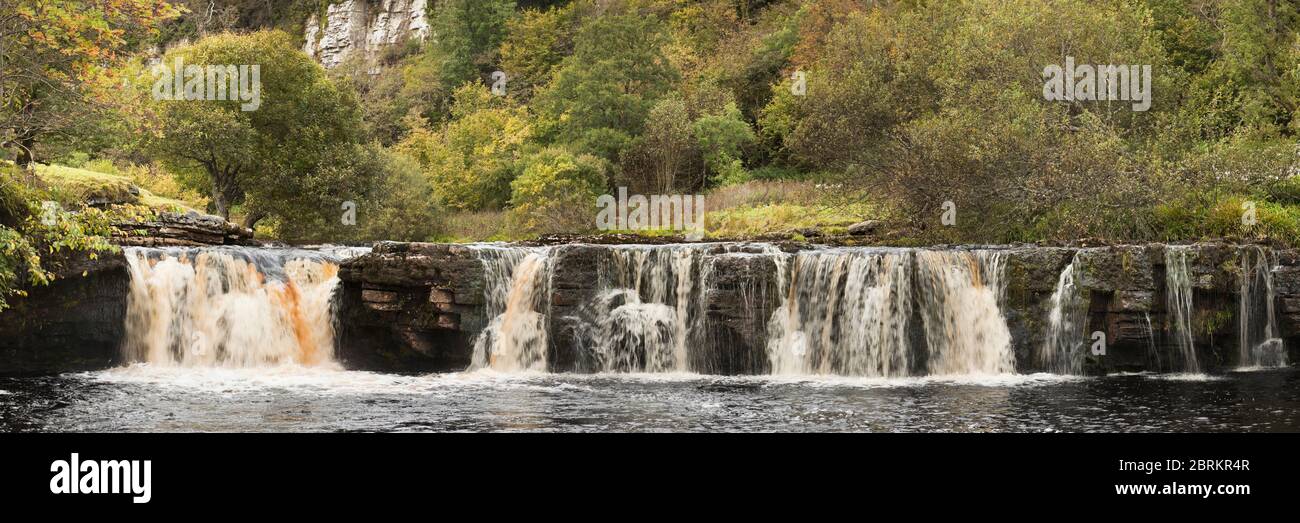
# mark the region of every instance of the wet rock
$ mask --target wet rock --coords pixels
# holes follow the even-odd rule
[[[8,298],[10,308],[0,312],[0,375],[49,374],[95,370],[111,367],[120,362],[119,348],[124,335],[129,276],[125,257],[118,253],[99,253],[93,260],[88,254],[80,253],[69,258],[46,260],[50,264],[57,264],[56,278],[50,285],[28,288],[26,297],[12,296]]]
[[[460,371],[470,364],[473,337],[486,325],[483,307],[483,266],[472,250],[460,245],[415,243],[380,242],[368,253],[345,262],[340,268],[338,355],[343,364],[350,368],[386,371]]]

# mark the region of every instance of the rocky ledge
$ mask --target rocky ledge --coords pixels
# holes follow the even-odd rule
[[[152,219],[139,221],[117,222],[113,224],[115,231],[113,243],[124,246],[165,247],[184,247],[222,245],[256,245],[252,230],[231,223],[217,216],[201,214],[193,212],[186,213],[160,212]]]
[[[0,375],[43,374],[101,369],[115,365],[119,360],[119,347],[123,336],[129,280],[129,274],[125,258],[119,253],[101,253],[93,258],[83,253],[60,260],[55,280],[49,285],[26,289],[29,296],[9,298],[10,308],[0,313]]]
[[[484,294],[485,270],[478,251],[462,245],[381,242],[371,253],[348,261],[341,267],[340,356],[349,368],[401,371],[457,371],[469,364],[475,338],[488,323]],[[1063,269],[1074,263],[1078,291],[1086,302],[1086,333],[1103,332],[1108,346],[1104,355],[1086,355],[1086,372],[1173,370],[1178,348],[1170,326],[1164,244],[1087,247],[1048,247],[1031,245],[990,247],[1005,252],[1003,310],[1010,332],[1019,372],[1042,370],[1034,353],[1044,341],[1052,299]],[[773,257],[747,255],[746,248],[733,246],[705,254],[710,260],[708,289],[701,289],[704,340],[714,346],[706,361],[691,360],[693,370],[723,374],[766,373],[767,320],[780,303],[777,263]],[[1197,355],[1204,371],[1237,366],[1243,246],[1229,243],[1202,243],[1185,247],[1193,306],[1190,322]],[[586,311],[602,287],[599,268],[608,263],[613,245],[565,244],[551,247],[545,297],[548,365],[551,371],[592,370],[581,349],[579,332],[594,320]],[[1300,358],[1300,255],[1294,250],[1278,250],[1271,273],[1276,325],[1293,362]],[[779,247],[788,253],[818,247],[790,242]]]

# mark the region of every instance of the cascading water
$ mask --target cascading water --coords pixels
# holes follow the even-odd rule
[[[911,295],[915,261],[914,253],[904,250],[854,250],[847,249],[804,252],[791,256],[780,272],[779,283],[787,288],[783,302],[769,321],[768,354],[773,374],[837,374],[890,377],[908,375],[911,361],[908,328],[913,309]]]
[[[1009,329],[999,307],[1002,291],[1000,283],[1005,259],[1004,253],[988,250],[966,251],[919,251],[903,249],[838,249],[798,253],[785,263],[780,280],[789,290],[769,323],[768,352],[774,374],[835,374],[889,377],[910,375],[913,367],[912,348],[915,342],[925,342],[928,374],[995,374],[1015,372]],[[924,339],[913,340],[911,326],[918,312]]]
[[[1038,348],[1036,355],[1038,365],[1046,371],[1061,374],[1081,374],[1083,370],[1085,339],[1083,333],[1087,316],[1087,303],[1077,283],[1077,269],[1078,259],[1077,252],[1075,256],[1061,272],[1055,289],[1049,300],[1050,306],[1044,341]]]
[[[1260,246],[1243,247],[1240,253],[1241,283],[1240,291],[1239,332],[1240,367],[1277,367],[1286,365],[1286,353],[1283,346],[1283,341],[1279,338],[1274,307],[1274,292],[1272,270],[1276,264],[1272,251]]]
[[[1169,331],[1173,338],[1181,361],[1181,371],[1188,373],[1200,373],[1200,368],[1194,346],[1192,324],[1192,308],[1193,302],[1190,273],[1187,262],[1188,248],[1184,246],[1169,245],[1165,250],[1167,301]]]
[[[688,346],[697,336],[703,312],[699,302],[702,290],[696,283],[706,281],[701,262],[706,245],[676,245],[672,246],[621,246],[611,250],[609,262],[601,270],[601,292],[587,311],[597,320],[586,333],[590,346],[589,355],[599,370],[610,372],[642,371],[649,372],[678,372],[688,370],[689,361]]]
[[[161,366],[214,367],[254,367],[287,364],[310,366],[333,366],[334,328],[330,305],[337,283],[338,258],[329,253],[291,249],[255,249],[235,247],[205,248],[126,248],[130,277],[124,350],[125,361]]]
[[[581,368],[601,372],[660,372],[707,371],[709,363],[722,355],[709,337],[708,296],[714,294],[713,267],[727,257],[767,257],[776,265],[775,283],[781,291],[780,303],[766,320],[767,363],[774,374],[828,374],[898,378],[919,373],[941,375],[1014,373],[1010,333],[1000,307],[1006,253],[996,250],[945,251],[890,248],[829,248],[786,254],[770,244],[615,245],[603,251],[596,266],[594,293],[560,318],[550,318],[551,248],[484,245],[473,246],[483,264],[488,325],[476,339],[471,369],[491,368],[502,371],[539,371],[547,369],[551,322],[560,321],[569,326]],[[746,288],[732,293],[739,299],[765,301],[766,291]]]
[[[484,265],[484,292],[488,317],[492,318],[488,325],[475,341],[471,370],[486,368],[507,372],[516,371],[545,371],[547,363],[546,352],[548,343],[545,317],[542,312],[549,287],[547,279],[548,250],[544,248],[519,248],[492,246],[474,246]]]
[[[1015,373],[1015,368],[1010,332],[1000,308],[1004,288],[1001,284],[1006,258],[1003,252],[987,250],[970,251],[920,251],[917,255],[921,302],[921,315],[925,326],[929,373],[937,375]]]

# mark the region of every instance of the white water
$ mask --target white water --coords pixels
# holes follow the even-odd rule
[[[127,362],[142,362],[157,367],[254,367],[293,364],[304,366],[334,366],[334,326],[330,306],[333,292],[338,283],[336,261],[332,257],[305,251],[225,247],[197,249],[168,249],[126,248],[126,256],[131,276],[123,354]]]
[[[489,323],[476,339],[470,370],[489,368],[502,372],[545,371],[547,362],[547,339],[546,319],[541,310],[549,287],[547,277],[548,249],[515,248],[477,245],[476,249],[484,265],[484,293]]]
[[[1191,284],[1191,277],[1187,262],[1188,248],[1184,246],[1169,245],[1165,250],[1168,330],[1173,338],[1178,351],[1177,355],[1180,359],[1181,368],[1175,369],[1185,373],[1195,374],[1200,372],[1193,340],[1192,315],[1193,298]]]
[[[1037,364],[1049,372],[1060,374],[1080,374],[1083,370],[1085,340],[1084,333],[1087,309],[1087,303],[1076,282],[1078,257],[1077,252],[1073,260],[1062,270],[1053,294],[1049,298],[1050,306],[1047,325],[1044,334],[1044,343],[1037,348]]]
[[[833,249],[795,254],[783,267],[780,280],[788,289],[768,326],[768,355],[774,375],[832,374],[877,377],[896,377],[912,375],[912,347],[923,340],[926,350],[928,375],[963,375],[1011,373],[1015,372],[1010,333],[1000,309],[1005,254],[997,251],[960,251]],[[922,339],[913,339],[913,326],[919,314]]]
[[[1239,324],[1239,366],[1243,368],[1270,367],[1281,367],[1288,363],[1282,339],[1278,337],[1279,332],[1274,307],[1275,300],[1272,273],[1275,264],[1272,251],[1260,246],[1242,247],[1239,258],[1241,273]]]
[[[589,309],[595,318],[595,325],[588,333],[592,338],[591,351],[599,370],[607,372],[685,372],[689,366],[688,346],[697,336],[703,313],[696,283],[707,281],[707,271],[702,268],[702,245],[674,245],[670,246],[620,246],[610,250],[610,263],[602,269],[602,291]]]
[[[976,251],[921,251],[917,255],[922,317],[924,321],[929,358],[928,368],[931,375],[976,374],[1015,373],[1014,355],[1011,349],[1011,335],[1000,307],[1004,289],[1001,283],[1006,257],[1004,252],[980,250]]]
[[[786,290],[781,306],[774,312],[768,326],[768,355],[773,375],[831,374],[882,377],[907,376],[910,368],[910,340],[907,333],[913,311],[912,291],[915,257],[912,252],[903,250],[871,251],[858,249],[799,252],[783,265],[779,282]]]

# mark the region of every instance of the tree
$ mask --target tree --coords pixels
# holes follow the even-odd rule
[[[736,105],[729,103],[721,114],[703,116],[695,121],[692,126],[692,132],[703,155],[706,164],[713,175],[713,181],[723,185],[745,181],[747,177],[742,160],[743,149],[752,144],[756,137],[750,126],[744,119]]]
[[[251,34],[217,34],[167,53],[162,62],[164,68],[180,60],[190,66],[259,65],[260,82],[260,104],[253,110],[245,110],[250,102],[238,100],[161,100],[156,103],[157,122],[152,148],[169,167],[183,173],[199,173],[197,184],[211,194],[214,212],[228,219],[233,206],[244,203],[245,225],[250,227],[270,214],[292,219],[296,213],[277,203],[289,199],[296,203],[298,212],[334,213],[335,206],[309,199],[332,191],[357,190],[353,187],[310,186],[330,163],[359,141],[362,126],[359,109],[351,92],[337,88],[326,76],[322,68],[297,49],[291,37],[279,31],[259,31]]]
[[[507,23],[514,14],[514,0],[445,0],[437,4],[431,22],[431,55],[438,68],[441,82],[444,86],[458,86],[468,81],[480,79],[480,75],[495,62],[497,50],[505,37]]]
[[[372,144],[363,146],[339,147],[332,150],[326,161],[294,190],[301,194],[277,194],[277,199],[268,203],[280,218],[273,220],[275,236],[283,240],[304,241],[370,241],[379,240],[418,241],[430,239],[437,231],[437,208],[431,187],[416,162],[408,157]],[[291,213],[307,205],[320,205],[332,211],[328,213]]]
[[[595,224],[596,198],[607,189],[607,161],[591,155],[575,154],[565,148],[551,147],[536,153],[524,160],[522,174],[511,183],[511,208],[509,216],[512,228],[517,232],[537,234],[591,230]]]
[[[79,122],[79,115],[94,108],[95,98],[115,87],[111,66],[118,63],[123,53],[132,50],[156,32],[159,22],[175,16],[177,12],[163,0],[0,0],[0,143],[15,150],[17,164],[25,166],[33,162],[33,150],[42,136],[63,131]]]
[[[538,87],[546,84],[554,70],[566,56],[572,53],[573,43],[572,33],[576,26],[577,17],[574,3],[563,7],[552,7],[546,10],[532,9],[523,11],[522,15],[510,21],[506,37],[501,46],[500,53],[502,70],[509,75],[507,87],[509,95],[521,101],[530,100]]]
[[[510,184],[515,174],[515,165],[532,134],[532,128],[526,109],[510,104],[506,99],[494,96],[481,84],[467,83],[455,92],[451,113],[452,119],[439,130],[417,129],[398,146],[398,150],[418,160],[442,205],[459,210],[500,209],[510,199]]]
[[[622,171],[620,183],[636,193],[651,194],[671,194],[679,187],[696,187],[701,185],[701,154],[692,136],[690,114],[684,101],[676,98],[666,98],[657,103],[649,113],[645,132],[634,140],[620,155]]]
[[[544,128],[539,132],[552,143],[571,144],[576,151],[589,152],[613,161],[634,136],[641,134],[647,115],[656,102],[667,94],[678,79],[678,73],[662,52],[664,40],[659,21],[655,17],[636,14],[604,15],[588,21],[576,36],[574,54],[565,59],[549,85],[539,94],[535,103]]]

